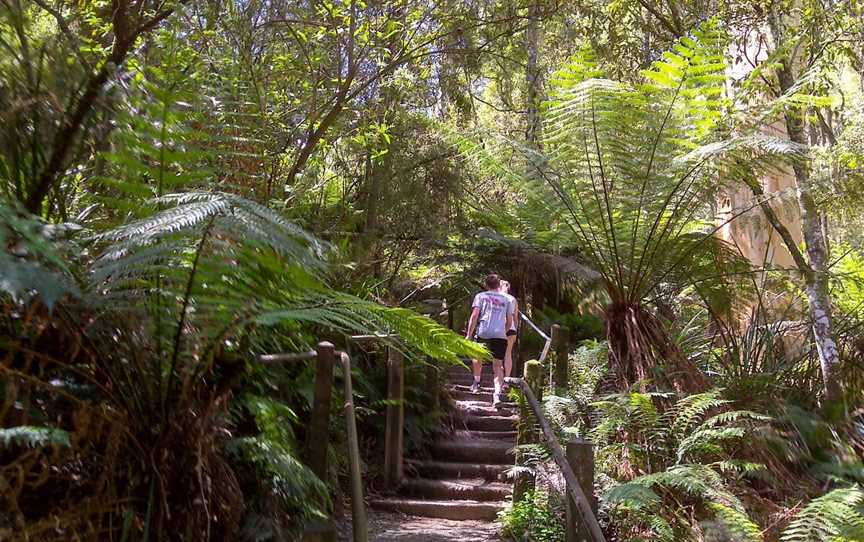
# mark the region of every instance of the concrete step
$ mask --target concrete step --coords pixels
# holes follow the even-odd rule
[[[497,517],[498,512],[503,508],[504,502],[484,502],[468,500],[443,501],[390,498],[388,499],[374,499],[370,501],[370,505],[377,509],[402,513],[411,515],[454,520],[471,520],[494,521]]]
[[[516,416],[518,409],[514,403],[502,402],[495,406],[490,402],[474,401],[455,401],[455,415],[459,418],[492,416],[490,417],[505,416]]]
[[[457,430],[452,433],[452,437],[464,439],[490,439],[510,441],[515,444],[517,437],[517,430],[501,431],[483,431],[461,430]]]
[[[513,443],[499,440],[488,439],[460,439],[450,438],[437,441],[431,447],[432,458],[444,461],[495,464],[512,464],[514,460]]]
[[[408,478],[403,481],[399,489],[399,494],[407,497],[428,500],[463,500],[486,501],[500,501],[505,500],[512,490],[512,484],[488,481],[482,478],[468,479],[442,479]]]
[[[458,391],[449,391],[450,395],[453,400],[459,402],[480,403],[490,405],[492,404],[493,392],[487,392],[475,393]],[[514,408],[514,409],[518,408],[518,403],[510,398],[507,393],[502,393],[500,398],[505,407]]]
[[[451,379],[447,380],[448,387],[468,391],[470,387],[473,383],[473,379],[470,377],[465,377],[467,378]],[[494,383],[493,378],[482,378],[480,384],[483,392],[491,393],[493,391]]]
[[[448,388],[449,391],[455,391],[470,392],[470,387],[471,383],[466,384],[451,384]],[[492,386],[491,382],[488,386],[486,385],[481,386],[479,390],[480,393],[487,393],[491,394],[494,390],[493,384]]]
[[[516,430],[518,420],[517,416],[498,415],[500,416],[482,415],[484,416],[462,416],[455,420],[457,427],[477,431],[511,431]]]
[[[405,464],[406,473],[422,477],[440,479],[471,478],[480,478],[491,481],[502,479],[504,474],[512,466],[503,464],[464,463],[451,461],[419,460],[406,459]]]
[[[482,401],[491,403],[493,397],[493,393],[490,387],[490,391],[486,392],[471,392],[467,390],[455,389],[450,389],[449,392],[450,396],[455,400],[462,401]]]

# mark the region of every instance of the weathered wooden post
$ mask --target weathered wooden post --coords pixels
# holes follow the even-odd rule
[[[594,463],[593,446],[591,442],[580,438],[574,438],[566,443],[566,454],[567,460],[578,480],[583,493],[588,499],[595,516],[597,511],[597,503],[594,493]],[[573,499],[568,496],[566,500],[566,542],[593,542],[593,538],[583,521]]]
[[[386,414],[384,473],[385,477],[385,485],[389,488],[396,488],[402,479],[403,469],[402,459],[403,453],[404,411],[404,379],[403,354],[391,345],[388,349],[387,374],[387,396],[388,402]]]
[[[523,396],[520,400],[520,422],[517,435],[517,445],[538,443],[539,439],[534,415],[526,399]],[[524,382],[541,401],[542,399],[542,387],[543,371],[542,364],[536,360],[529,360],[524,363]],[[535,480],[532,473],[525,471],[518,473],[514,481],[513,502],[518,502],[524,497],[525,493],[533,489]],[[524,460],[523,455],[517,448],[516,461],[517,466],[524,467]]]
[[[554,371],[553,375],[555,393],[564,393],[568,388],[568,381],[569,373],[568,368],[569,346],[569,330],[565,327],[556,324],[552,326],[551,333],[552,346],[554,354]]]
[[[316,367],[312,413],[307,439],[308,461],[311,469],[322,481],[327,482],[328,474],[328,455],[331,397],[335,356],[335,349],[333,344],[328,342],[320,342],[316,347],[317,355],[315,359]]]

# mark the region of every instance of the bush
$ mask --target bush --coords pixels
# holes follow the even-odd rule
[[[563,509],[560,504],[553,502],[547,493],[541,490],[527,492],[521,501],[508,503],[504,511],[499,514],[499,518],[502,524],[502,535],[518,540],[528,540],[542,542],[563,541],[565,537]]]

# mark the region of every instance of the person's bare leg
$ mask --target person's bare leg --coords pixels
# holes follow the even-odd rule
[[[479,389],[482,373],[482,363],[476,359],[472,359],[474,385],[471,387],[475,387]]]
[[[504,371],[502,363],[502,360],[497,359],[493,359],[494,388],[493,403],[497,397],[500,401],[500,395],[502,390],[504,375]]]
[[[516,335],[512,335],[507,337],[507,348],[504,361],[504,374],[505,378],[510,378],[512,373],[513,363],[512,355],[514,348],[516,340]]]

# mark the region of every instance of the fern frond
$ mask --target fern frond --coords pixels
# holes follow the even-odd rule
[[[718,389],[714,389],[704,393],[690,395],[679,400],[669,414],[675,417],[671,427],[672,433],[677,436],[683,437],[695,424],[699,423],[700,419],[713,409],[716,409],[729,403],[729,401],[721,398],[722,390]]]
[[[780,538],[782,542],[845,541],[864,540],[864,492],[858,486],[836,489],[811,501],[799,512],[784,530]]]
[[[635,509],[649,509],[659,503],[662,499],[648,486],[637,483],[624,483],[613,487],[605,496],[605,502],[615,505],[619,505]]]
[[[714,513],[716,521],[723,527],[730,540],[736,542],[763,542],[762,529],[750,519],[746,514],[739,510],[717,503],[709,503],[708,507]]]
[[[52,446],[68,447],[70,444],[70,437],[68,432],[57,428],[34,426],[16,426],[18,427],[0,428],[0,448],[11,448],[16,446],[34,448]]]

